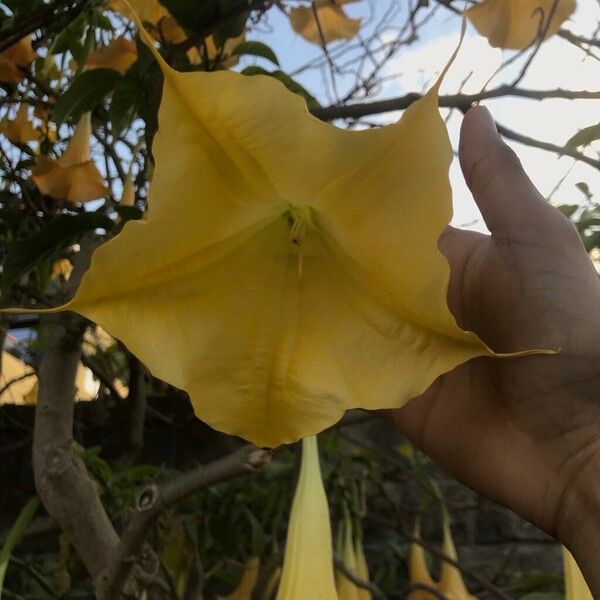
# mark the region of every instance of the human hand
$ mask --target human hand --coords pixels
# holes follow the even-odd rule
[[[463,172],[492,236],[448,227],[438,244],[452,267],[447,301],[460,326],[476,333],[496,352],[510,352],[533,348],[561,349],[557,355],[536,355],[517,358],[483,358],[472,360],[438,379],[427,392],[392,413],[400,430],[429,456],[470,487],[507,506],[563,542],[572,551],[587,578],[595,597],[600,597],[600,397],[600,282],[574,227],[560,212],[548,205],[527,177],[513,151],[503,143],[486,108],[474,107],[465,116],[461,132],[460,159]]]

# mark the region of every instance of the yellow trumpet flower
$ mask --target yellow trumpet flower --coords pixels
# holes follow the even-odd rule
[[[223,597],[219,597],[219,600],[252,600],[252,594],[257,583],[260,571],[260,566],[261,562],[259,557],[251,557],[245,566],[239,583],[235,590],[230,594]]]
[[[342,4],[347,4],[358,0],[316,0],[314,7],[302,6],[291,9],[289,15],[290,23],[294,31],[309,41],[317,45],[343,39],[349,40],[356,36],[362,23],[361,19],[349,18],[341,7]]]
[[[349,518],[343,526],[344,531],[341,552],[341,559],[345,567],[354,575],[358,576],[358,569],[354,543],[352,537],[352,528]],[[360,588],[352,581],[345,576],[340,570],[336,570],[336,586],[338,597],[343,600],[360,600],[359,592]]]
[[[24,76],[22,69],[26,69],[35,58],[36,55],[32,47],[32,36],[30,35],[23,38],[19,41],[0,54],[0,82],[11,83],[15,84],[20,82]]]
[[[85,64],[86,69],[90,70],[100,68],[105,68],[112,69],[124,74],[137,59],[137,49],[135,43],[131,40],[123,36],[113,39],[107,46],[98,49],[90,53]]]
[[[2,354],[0,380],[0,387],[2,391],[0,394],[0,405],[6,404],[25,405],[29,404],[27,399],[32,390],[37,383],[37,377],[33,368],[3,349]]]
[[[298,600],[302,598],[318,600],[338,600],[335,584],[333,561],[333,553],[328,505],[322,480],[318,451],[317,438],[314,436],[303,439],[301,468],[292,507],[286,543],[284,562],[277,600]]]
[[[592,594],[574,558],[566,548],[563,548],[564,578],[565,576],[565,600],[593,600]]]
[[[409,553],[409,579],[410,583],[426,585],[431,588],[437,589],[437,584],[431,576],[427,563],[424,549],[422,545],[413,541],[410,546]],[[436,597],[428,591],[420,589],[415,589],[410,592],[408,596],[408,600],[435,600]],[[414,534],[416,538],[420,539],[420,522],[416,521]]]
[[[451,193],[448,174],[453,152],[437,106],[438,84],[406,111],[398,123],[376,130],[346,131],[321,122],[308,114],[305,101],[268,76],[247,77],[230,71],[178,73],[166,64],[143,28],[139,32],[153,51],[165,75],[154,153],[156,168],[149,195],[149,213],[146,222],[129,221],[120,234],[98,249],[74,299],[63,308],[81,313],[124,342],[155,376],[189,392],[197,416],[218,430],[243,437],[261,447],[272,447],[317,433],[339,420],[347,408],[383,409],[399,407],[428,388],[439,375],[476,356],[495,354],[475,335],[459,328],[446,303],[450,267],[436,244],[451,217]]]
[[[364,551],[362,540],[357,538],[355,546],[356,570],[357,575],[362,581],[370,581],[368,565]],[[359,588],[358,593],[358,600],[372,600],[372,595],[370,591],[364,588]]]
[[[21,103],[14,119],[10,120],[6,118],[0,122],[0,133],[4,135],[13,143],[22,144],[39,139],[40,133],[33,125],[29,118],[28,106],[24,103]]]
[[[547,39],[558,31],[563,22],[569,18],[576,8],[576,0],[558,0],[554,11],[555,0],[484,0],[467,10],[466,14],[468,18],[480,34],[487,38],[491,46],[500,48],[521,50],[526,48],[538,40],[539,36],[543,33],[543,39]]]
[[[357,535],[355,542],[353,539],[352,521],[348,518],[344,524],[343,529],[343,539],[340,551],[341,555],[341,559],[345,567],[357,577],[363,581],[368,582],[369,578],[368,568],[361,539]],[[371,600],[372,596],[369,590],[359,586],[351,580],[341,571],[337,569],[336,574],[336,586],[338,595],[341,600]]]
[[[460,570],[449,562],[443,561],[441,569],[441,575],[439,585],[440,592],[449,600],[477,600],[477,598],[469,593],[463,580]],[[444,535],[443,550],[446,555],[456,561],[458,557],[451,533],[449,518],[445,514],[443,525]]]
[[[32,179],[42,193],[56,199],[74,203],[84,202],[105,196],[108,192],[102,176],[90,158],[91,116],[89,112],[83,114],[78,124],[66,150],[57,161],[46,156],[37,157],[35,166],[32,170]]]

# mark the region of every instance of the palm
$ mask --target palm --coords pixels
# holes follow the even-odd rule
[[[449,305],[461,326],[474,331],[497,352],[510,352],[533,348],[560,349],[558,355],[474,360],[439,378],[426,393],[394,414],[401,429],[439,463],[472,487],[507,505],[551,533],[557,533],[566,508],[565,493],[574,479],[585,474],[584,466],[594,453],[600,414],[600,402],[593,398],[594,381],[600,381],[600,352],[596,350],[600,321],[594,309],[600,302],[600,287],[592,266],[572,227],[539,197],[529,180],[509,179],[513,198],[508,197],[496,172],[515,167],[513,156],[505,152],[493,160],[505,162],[499,166],[487,158],[470,160],[469,131],[463,131],[461,159],[467,179],[494,236],[448,229],[439,244],[450,263],[452,273],[448,296]],[[516,211],[515,199],[522,203]]]

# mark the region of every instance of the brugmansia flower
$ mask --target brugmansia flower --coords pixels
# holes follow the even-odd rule
[[[2,371],[0,377],[0,386],[3,390],[0,396],[0,405],[9,404],[30,406],[37,404],[38,390],[38,381],[34,369],[7,351],[2,351]],[[80,363],[77,370],[75,383],[76,389],[75,401],[89,401],[96,398],[100,383],[94,380],[92,372]]]
[[[166,8],[157,0],[110,0],[109,7],[115,11],[130,19],[138,18],[142,22],[155,25],[164,17],[170,14]]]
[[[424,549],[422,545],[413,541],[410,546],[408,563],[409,569],[409,579],[410,583],[424,585],[437,590],[437,584],[431,576],[427,563]],[[426,590],[420,589],[413,589],[408,596],[408,600],[435,600],[436,596]],[[414,534],[417,539],[420,539],[420,523],[417,521]]]
[[[526,48],[538,40],[539,36],[544,32],[544,40],[555,34],[565,20],[569,18],[576,8],[576,0],[484,0],[467,10],[466,15],[481,35],[485,36],[493,47],[521,50]],[[556,2],[556,10],[552,11]]]
[[[466,587],[459,569],[447,561],[443,561],[441,569],[441,575],[439,585],[439,591],[449,600],[477,600],[477,598],[469,593]],[[445,514],[443,524],[444,535],[443,550],[446,555],[456,561],[458,557],[453,540],[450,528],[449,517]]]
[[[260,558],[256,557],[251,557],[245,566],[239,583],[235,590],[230,594],[228,596],[220,597],[219,600],[252,600],[252,594],[258,580],[260,569]]]
[[[88,55],[85,65],[88,70],[99,68],[105,68],[112,69],[124,74],[137,59],[137,49],[135,43],[131,40],[123,36],[121,36],[112,41],[109,45],[98,49]]]
[[[328,505],[322,480],[319,460],[317,440],[315,436],[303,439],[301,468],[293,502],[287,536],[281,581],[276,600],[297,600],[304,598],[318,600],[338,600],[335,584],[333,565],[333,553]]]
[[[565,583],[565,600],[593,600],[592,594],[578,566],[573,557],[567,549],[563,547],[563,556]]]
[[[107,190],[102,177],[90,157],[91,119],[90,112],[83,114],[78,124],[66,150],[58,160],[54,160],[46,156],[37,157],[35,166],[32,170],[32,179],[42,193],[56,199],[74,203],[87,201],[99,198],[107,194]]]
[[[0,395],[0,405],[5,404],[26,405],[30,403],[27,398],[36,384],[37,380],[34,369],[15,356],[6,351],[2,351],[0,381],[0,387],[2,391]]]
[[[7,118],[3,119],[0,123],[0,132],[13,143],[22,144],[38,139],[41,133],[34,127],[29,118],[27,104],[21,103],[15,118],[11,120]]]
[[[65,280],[69,279],[73,269],[72,263],[66,258],[62,258],[55,261],[52,268],[52,279],[56,279],[60,277],[64,278]]]
[[[358,577],[363,581],[370,581],[369,574],[368,565],[364,551],[362,541],[357,537],[355,546],[356,566],[356,572]],[[359,588],[358,595],[358,600],[372,600],[372,595],[370,591],[364,588]]]
[[[358,1],[356,0],[316,0],[313,7],[301,6],[290,10],[289,16],[291,25],[294,31],[310,42],[320,45],[342,39],[352,39],[359,31],[362,20],[350,18],[346,15],[341,5]]]
[[[119,205],[122,206],[135,206],[135,186],[133,181],[129,175],[125,181],[123,185],[123,189],[121,199]]]
[[[369,581],[368,569],[361,541],[357,538],[356,543],[353,539],[353,534],[351,520],[347,519],[343,528],[343,540],[341,546],[341,559],[345,567],[358,578],[364,581]],[[336,589],[340,600],[371,600],[371,593],[364,588],[360,587],[355,583],[349,579],[340,570],[336,570]]]
[[[30,35],[23,38],[18,42],[0,54],[0,82],[11,83],[15,84],[20,82],[24,76],[22,70],[27,68],[34,59],[36,55],[32,47],[32,36]]]
[[[150,211],[146,222],[129,221],[121,234],[97,250],[74,300],[65,307],[81,313],[121,340],[158,377],[188,392],[198,417],[219,430],[243,437],[259,446],[275,446],[314,434],[337,422],[348,408],[378,409],[399,407],[425,390],[441,374],[474,357],[493,354],[474,334],[459,329],[445,302],[450,269],[436,242],[451,218],[451,193],[448,172],[453,153],[437,105],[438,84],[406,111],[398,123],[376,130],[355,132],[338,129],[309,116],[304,100],[270,77],[248,77],[228,71],[179,73],[168,67],[143,29],[139,31],[155,53],[165,77],[154,151],[156,166],[149,198]]]

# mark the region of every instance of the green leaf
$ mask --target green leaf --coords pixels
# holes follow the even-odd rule
[[[258,66],[251,66],[244,69],[241,73],[248,76],[263,75],[272,77],[278,80],[286,86],[291,91],[303,97],[306,101],[308,108],[312,110],[320,107],[319,102],[301,85],[281,70],[270,71]]]
[[[595,231],[583,238],[584,245],[587,251],[589,252],[594,249],[600,247],[600,231]]]
[[[0,280],[0,290],[4,293],[19,277],[33,268],[41,261],[50,256],[85,232],[97,229],[109,230],[114,226],[114,222],[106,216],[100,213],[85,212],[77,215],[59,215],[44,227],[27,239],[19,240],[8,245],[2,273]]]
[[[0,552],[0,596],[2,596],[3,584],[8,565],[12,552],[23,536],[26,530],[33,518],[40,504],[39,499],[36,497],[30,499],[20,513],[12,527]]]
[[[568,148],[575,149],[581,146],[585,146],[595,141],[600,139],[600,123],[587,127],[579,131],[567,141],[566,146]]]
[[[580,182],[576,183],[576,188],[584,194],[589,201],[592,197],[593,194],[592,194],[589,187],[587,183],[583,182]]]
[[[279,62],[277,57],[273,50],[267,45],[258,41],[247,41],[240,43],[230,54],[239,56],[246,55],[250,55],[264,58],[279,66]]]
[[[109,115],[112,125],[112,131],[115,137],[119,137],[123,131],[133,120],[139,112],[144,100],[144,96],[143,89],[135,77],[131,77],[126,74],[115,86],[109,109]]]
[[[122,77],[120,73],[111,69],[94,69],[82,73],[74,78],[68,90],[59,97],[54,108],[53,115],[55,122],[59,125],[70,117],[76,122],[84,112],[93,110],[115,87]]]
[[[560,205],[556,207],[556,208],[567,217],[569,218],[576,212],[579,207],[579,205]]]

